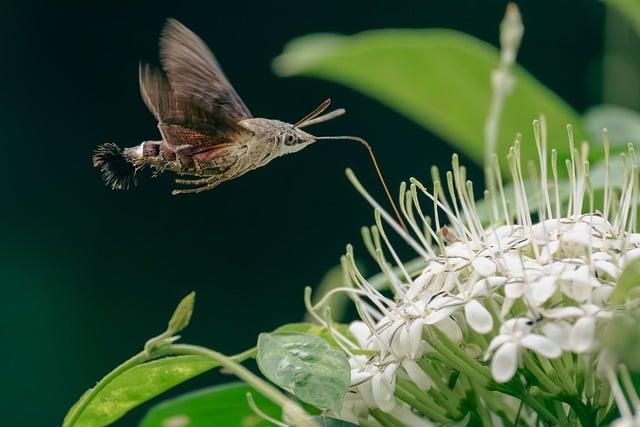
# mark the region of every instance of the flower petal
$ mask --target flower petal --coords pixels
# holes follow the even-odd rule
[[[484,257],[479,257],[472,261],[471,266],[479,275],[484,277],[488,276],[492,276],[496,272],[497,268],[495,262],[494,262],[488,258]]]
[[[451,340],[456,343],[461,342],[463,338],[461,329],[460,328],[455,321],[448,317],[434,325],[439,329]]]
[[[550,309],[545,312],[545,317],[553,319],[559,319],[571,317],[579,317],[584,315],[584,311],[581,308],[573,306],[566,307],[562,307],[558,308]]]
[[[504,288],[506,297],[511,299],[515,299],[519,298],[523,295],[524,291],[524,283],[519,281],[516,282],[507,283]]]
[[[570,340],[571,346],[576,352],[581,353],[589,351],[593,343],[595,334],[595,319],[590,317],[582,317],[575,322],[570,334]]]
[[[491,331],[493,327],[493,319],[486,308],[476,300],[471,299],[464,307],[465,317],[471,328],[475,331],[481,334],[485,334]]]
[[[447,318],[461,306],[459,305],[452,305],[437,309],[431,312],[424,320],[425,324],[430,325],[435,324]]]
[[[540,306],[546,302],[555,292],[557,288],[556,283],[556,278],[552,276],[545,276],[531,285],[529,289],[529,293],[533,304],[536,306]]]
[[[395,384],[391,384],[386,377],[385,372],[378,372],[373,377],[371,382],[372,386],[373,399],[377,407],[384,412],[390,412],[395,406],[395,399],[394,395],[395,389]]]
[[[402,366],[411,380],[423,391],[429,390],[433,384],[431,379],[415,361],[410,359],[403,359]]]
[[[528,334],[522,338],[521,343],[523,346],[548,358],[553,359],[561,356],[562,351],[559,345],[551,339],[545,336],[536,334]]]
[[[490,353],[511,339],[511,337],[507,335],[501,334],[496,336],[491,340],[486,352]]]
[[[571,325],[567,322],[562,320],[556,320],[558,321],[548,322],[541,328],[546,336],[551,339],[564,350],[570,351],[571,347],[569,341],[569,337],[571,329]]]
[[[510,380],[514,375],[517,369],[518,363],[518,348],[516,344],[512,342],[507,342],[498,348],[492,359],[491,366],[491,372],[495,381],[499,383],[504,383]]]
[[[360,347],[366,347],[367,341],[371,334],[371,332],[369,328],[364,322],[360,321],[354,321],[349,325],[348,329],[351,334],[357,341]]]
[[[422,355],[423,351],[423,343],[422,334],[424,323],[419,320],[415,320],[410,324],[408,333],[409,345],[409,356],[414,359],[418,358]]]

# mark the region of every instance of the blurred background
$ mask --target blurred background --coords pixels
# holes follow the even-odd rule
[[[412,28],[443,27],[466,32],[495,45],[506,1],[434,1],[214,2],[168,1],[22,2],[5,0],[0,6],[1,99],[0,211],[2,299],[0,317],[2,348],[1,391],[4,410],[1,424],[28,426],[59,425],[67,409],[89,387],[120,362],[141,349],[146,339],[162,331],[177,300],[193,289],[197,292],[197,308],[184,339],[231,354],[253,346],[258,333],[303,318],[302,288],[317,284],[328,269],[337,264],[347,242],[360,244],[359,227],[372,222],[372,211],[347,182],[343,170],[351,166],[376,196],[383,198],[365,150],[351,142],[320,143],[209,192],[192,197],[171,197],[172,176],[153,179],[143,172],[136,189],[117,193],[106,188],[89,160],[96,144],[111,141],[128,146],[159,137],[154,120],[140,99],[137,78],[138,60],[157,63],[157,39],[166,17],[175,17],[200,35],[216,54],[227,75],[254,115],[294,122],[328,96],[348,110],[347,116],[312,129],[317,134],[355,134],[369,139],[392,187],[410,176],[426,178],[430,164],[447,164],[454,149],[421,127],[371,99],[336,84],[305,78],[277,78],[269,65],[290,39],[312,32],[354,33],[373,28],[403,27]],[[607,12],[598,0],[567,1],[519,1],[526,31],[518,62],[580,112],[610,96],[601,80]],[[207,374],[176,389],[172,394],[226,380],[221,374]],[[633,107],[639,93],[622,88],[618,100]],[[116,425],[134,425],[149,405],[135,410]],[[481,169],[470,167],[469,176],[481,181]]]

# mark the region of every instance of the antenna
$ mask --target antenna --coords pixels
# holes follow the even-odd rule
[[[327,99],[318,106],[304,117],[294,124],[294,127],[300,127],[305,124],[305,122],[309,121],[315,118],[323,112],[329,107],[331,103],[331,99]]]
[[[367,149],[379,179],[383,187],[387,197],[391,205],[400,224],[404,230],[408,232],[407,228],[392,197],[382,173],[372,148],[367,141],[359,137],[351,136],[326,136],[322,137],[316,137],[316,140],[349,140],[359,142]],[[333,113],[328,113],[327,116]]]

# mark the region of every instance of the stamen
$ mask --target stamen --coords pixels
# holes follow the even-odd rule
[[[512,225],[511,220],[507,206],[507,201],[505,196],[503,183],[501,174],[500,167],[498,160],[497,155],[494,154],[492,158],[493,162],[493,167],[500,194],[500,196],[502,203],[503,211],[505,218],[505,224]]]
[[[603,215],[606,220],[610,220],[609,216],[610,212],[610,203],[611,191],[609,175],[609,158],[610,150],[608,130],[604,127],[603,132],[604,158],[605,170],[604,194],[603,209],[604,210]]]
[[[389,241],[382,225],[379,211],[375,211],[375,219],[378,230],[381,236],[393,258],[396,264],[404,276],[407,284],[410,284],[412,281],[410,276],[404,267],[404,264],[400,260],[396,252],[393,248]],[[404,292],[399,284],[397,292],[403,297],[405,296]],[[382,253],[382,249],[380,247],[379,252]]]
[[[420,230],[419,226],[413,214],[413,202],[411,191],[406,191],[406,183],[402,181],[401,186],[401,194],[404,200],[400,200],[400,208],[411,228],[418,237],[420,241],[430,256],[434,256],[435,254],[432,249],[430,244],[427,240],[422,230]]]
[[[553,158],[551,163],[554,182],[555,205],[556,211],[555,217],[560,221],[561,215],[561,209],[559,193],[559,185],[557,163],[557,149],[552,149],[551,157]]]
[[[448,191],[454,208],[455,218],[461,218],[459,210],[458,205],[454,183],[453,173],[451,171],[447,171],[446,174]],[[450,218],[450,222],[453,227],[456,228],[457,233],[461,235],[464,239],[466,243],[468,240],[465,232],[457,229],[457,222],[451,219],[451,215],[446,215]],[[441,194],[439,200],[446,200],[445,194]],[[433,182],[442,182],[434,180]]]
[[[546,207],[546,218],[552,218],[551,205],[549,197],[547,167],[546,122],[544,116],[541,116],[539,120],[534,120],[533,124],[534,134],[540,167],[540,179],[542,195],[543,210],[544,212]],[[544,221],[545,217],[541,215],[540,220]],[[542,132],[545,136],[540,136]]]
[[[375,209],[379,210],[382,216],[389,225],[391,225],[394,230],[421,256],[426,259],[430,257],[424,250],[405,230],[405,228],[396,223],[392,217],[372,198],[355,176],[351,169],[346,169],[346,175],[356,189]]]

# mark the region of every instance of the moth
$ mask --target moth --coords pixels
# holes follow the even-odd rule
[[[367,148],[379,179],[401,225],[406,228],[387,187],[370,145],[364,139],[353,136],[315,136],[304,131],[306,127],[333,119],[345,113],[341,108],[325,113],[330,104],[329,98],[294,124],[266,118],[254,118],[223,72],[214,55],[200,38],[177,20],[169,18],[160,36],[160,59],[162,71],[145,64],[139,64],[139,83],[142,99],[157,121],[161,139],[145,141],[136,146],[122,149],[114,143],[102,144],[95,149],[92,159],[94,166],[99,169],[106,184],[115,190],[122,190],[136,184],[136,175],[139,170],[149,166],[156,176],[166,171],[191,178],[175,180],[176,184],[186,186],[172,191],[173,195],[203,192],[267,164],[275,158],[296,152],[319,140],[350,140],[359,142]]]
[[[344,114],[344,108],[323,114],[331,102],[327,100],[294,124],[263,118],[254,118],[226,77],[213,54],[199,37],[175,19],[168,19],[160,38],[160,59],[163,72],[144,63],[139,66],[139,82],[142,99],[157,121],[162,140],[143,142],[136,146],[122,149],[112,142],[98,146],[93,155],[93,165],[101,171],[105,183],[114,190],[126,189],[136,182],[136,172],[145,167],[153,169],[155,175],[168,171],[193,178],[175,180],[177,184],[189,187],[173,190],[172,194],[200,193],[265,165],[277,157],[297,152],[319,139],[342,139],[343,137],[317,137],[301,130],[308,126],[326,121]]]

